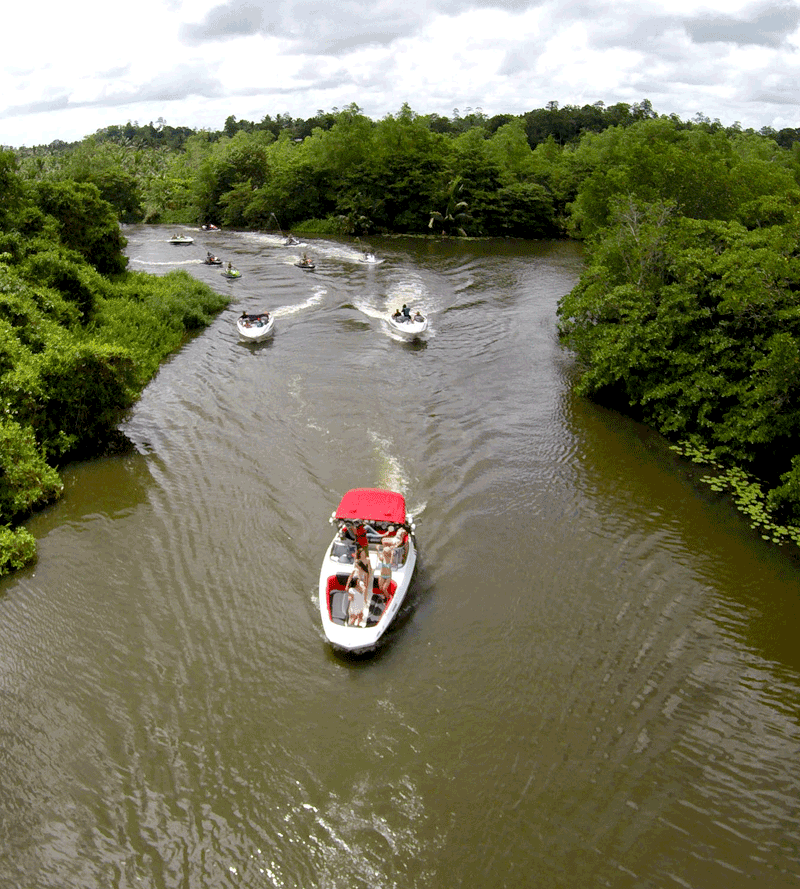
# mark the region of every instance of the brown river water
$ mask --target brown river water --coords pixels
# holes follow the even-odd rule
[[[159,274],[181,267],[232,296],[231,306],[163,366],[123,425],[136,452],[70,466],[63,500],[30,522],[40,551],[37,565],[0,582],[0,889],[263,887],[294,889],[448,889],[452,887],[800,887],[800,562],[795,551],[769,546],[653,432],[570,394],[571,358],[557,344],[555,306],[581,274],[582,254],[576,244],[370,239],[380,263],[362,264],[359,243],[319,239],[288,249],[277,235],[193,232],[193,246],[169,246],[169,229],[128,227],[130,267]],[[409,595],[383,646],[371,658],[348,659],[332,653],[323,636],[315,596],[321,559],[332,532],[327,520],[344,490],[360,485],[402,490],[416,519],[420,563]],[[405,301],[431,317],[426,341],[409,344],[392,338],[383,315]],[[237,342],[235,316],[265,309],[276,312],[275,338],[255,347]],[[243,271],[236,282],[199,263],[208,248]],[[292,265],[304,248],[318,264],[313,274]]]

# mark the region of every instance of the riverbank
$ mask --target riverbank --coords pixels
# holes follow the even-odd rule
[[[0,510],[0,576],[32,562],[36,556],[35,540],[23,525],[33,512],[60,497],[63,489],[58,469],[68,462],[123,448],[117,426],[166,358],[177,351],[193,333],[205,327],[229,303],[229,299],[181,270],[159,277],[140,272],[125,272],[106,279],[84,267],[80,271],[92,310],[85,324],[57,289],[33,285],[8,264],[0,263],[0,325],[3,329],[5,362],[0,363]]]

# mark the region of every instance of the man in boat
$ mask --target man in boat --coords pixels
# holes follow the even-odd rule
[[[363,523],[359,522],[355,527],[354,532],[356,543],[356,559],[360,558],[369,563],[369,543],[366,529]]]
[[[411,314],[409,309],[407,305],[403,303],[402,310],[403,320],[411,320]]]

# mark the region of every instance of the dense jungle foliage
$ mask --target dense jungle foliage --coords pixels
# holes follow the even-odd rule
[[[94,184],[66,179],[32,180],[20,176],[13,152],[0,152],[0,575],[23,566],[35,557],[35,540],[20,523],[35,509],[59,497],[62,487],[57,468],[67,460],[101,453],[115,439],[115,427],[166,356],[177,349],[188,332],[209,323],[227,300],[182,272],[160,278],[126,271],[125,244],[114,210]]]
[[[0,453],[0,534],[59,487],[52,466],[101,439],[186,329],[202,323],[215,304],[183,275],[156,281],[125,273],[118,222],[213,223],[239,229],[330,234],[402,233],[447,236],[575,237],[587,244],[587,267],[578,285],[559,305],[559,335],[580,362],[579,392],[638,417],[681,445],[683,452],[710,466],[705,480],[718,491],[727,488],[767,538],[800,540],[800,314],[796,297],[800,283],[800,129],[747,131],[699,116],[690,122],[658,115],[647,101],[631,105],[549,106],[520,115],[418,115],[407,106],[375,122],[354,105],[303,120],[280,115],[256,123],[229,117],[217,133],[170,127],[163,121],[106,128],[81,141],[8,151],[0,168],[0,373],[2,380],[0,435]],[[91,371],[79,387],[58,383],[77,367]],[[177,295],[194,302],[177,324]],[[39,500],[16,492],[27,485],[42,490]],[[133,329],[144,331],[136,343],[127,341]],[[139,311],[153,320],[129,323]],[[27,482],[12,468],[25,465]]]

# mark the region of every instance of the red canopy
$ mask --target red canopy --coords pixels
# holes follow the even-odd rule
[[[392,522],[398,524],[404,524],[406,520],[404,496],[395,492],[379,489],[363,488],[351,490],[344,495],[335,513],[336,519],[349,520],[359,519],[371,521]]]

